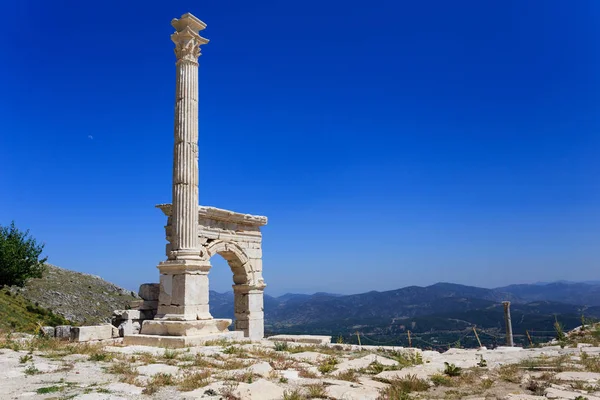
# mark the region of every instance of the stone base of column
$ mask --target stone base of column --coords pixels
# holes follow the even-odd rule
[[[228,332],[228,328],[232,323],[232,319],[211,319],[207,320],[185,321],[159,320],[145,320],[142,325],[140,334],[150,335],[173,336],[199,336],[223,333]]]
[[[242,331],[228,331],[220,333],[203,335],[189,336],[171,336],[149,335],[144,334],[126,335],[123,339],[123,345],[137,345],[170,348],[181,348],[204,345],[206,343],[210,341],[224,340],[237,341],[249,341],[249,339],[245,338]]]
[[[208,272],[211,266],[210,262],[198,259],[196,260],[184,259],[182,260],[168,260],[160,263],[158,267],[160,274],[160,289],[157,314],[155,320],[191,321],[200,320],[212,320],[212,316],[209,311],[209,291]]]

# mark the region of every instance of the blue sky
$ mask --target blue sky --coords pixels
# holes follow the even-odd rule
[[[200,59],[200,203],[270,217],[264,232],[264,274],[270,294],[322,291],[352,293],[447,281],[489,287],[522,282],[599,279],[600,239],[600,4],[593,1],[410,1],[306,1],[300,2],[191,1],[145,2],[20,1],[2,3],[0,83],[0,225],[12,221],[45,243],[50,262],[66,268],[96,274],[130,289],[158,279],[157,263],[164,259],[164,216],[153,205],[170,201],[175,70],[170,20],[190,11],[209,25],[203,35],[211,40]],[[211,287],[222,292],[230,288],[231,274],[222,260],[214,260]]]

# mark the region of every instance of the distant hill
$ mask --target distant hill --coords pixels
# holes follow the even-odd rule
[[[92,325],[103,322],[110,322],[113,310],[129,308],[130,300],[138,298],[136,293],[119,287],[96,276],[68,270],[52,265],[48,265],[48,269],[42,278],[29,280],[24,288],[10,287],[12,293],[19,294],[25,299],[38,306],[49,310],[75,323]]]
[[[600,318],[600,308],[594,300],[586,304],[588,297],[576,295],[579,286],[569,286],[570,290],[562,289],[565,283],[541,285],[515,285],[504,288],[488,289],[449,283],[438,283],[427,287],[411,286],[395,290],[381,292],[373,291],[365,293],[345,296],[317,293],[313,295],[299,294],[288,294],[278,297],[265,296],[266,330],[271,333],[310,333],[336,335],[349,335],[358,330],[364,333],[381,339],[406,335],[406,330],[410,329],[414,333],[426,333],[432,335],[442,332],[462,332],[474,326],[494,331],[500,337],[504,331],[504,314],[502,300],[512,301],[511,310],[514,332],[524,336],[525,330],[552,333],[556,317],[568,329],[580,325],[582,312],[587,317]],[[233,293],[219,294],[211,292],[211,311],[214,317],[233,318]],[[586,287],[581,292],[592,297],[593,288]],[[213,299],[219,299],[219,308],[213,307]],[[572,304],[555,300],[571,300]],[[462,334],[447,335],[447,337],[462,336]]]
[[[561,281],[552,283],[520,284],[507,286],[495,289],[496,290],[510,293],[519,298],[525,301],[552,301],[585,306],[600,306],[600,284],[591,282],[581,283]]]

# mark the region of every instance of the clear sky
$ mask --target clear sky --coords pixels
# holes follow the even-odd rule
[[[264,274],[270,294],[322,291],[352,293],[447,281],[489,287],[508,284],[563,279],[600,279],[600,3],[596,1],[284,1],[19,1],[2,2],[0,32],[0,224],[15,223],[45,243],[49,262],[70,269],[92,273],[129,288],[158,280],[157,263],[164,259],[164,216],[153,205],[170,201],[175,69],[170,20],[189,11],[208,24],[203,34],[210,40],[200,60],[200,203],[270,217],[264,231]],[[218,291],[230,290],[231,274],[223,261],[215,260],[210,283]]]

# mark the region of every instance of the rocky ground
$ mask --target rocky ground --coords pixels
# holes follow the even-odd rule
[[[600,400],[600,327],[574,333],[560,344],[528,349],[515,348],[481,349],[451,349],[444,353],[414,349],[347,345],[312,345],[265,341],[258,343],[217,342],[198,347],[174,350],[137,346],[123,346],[118,342],[77,344],[42,338],[8,336],[0,340],[0,399],[17,399],[30,397],[46,399],[299,399],[555,399]]]

